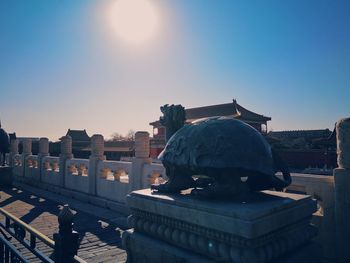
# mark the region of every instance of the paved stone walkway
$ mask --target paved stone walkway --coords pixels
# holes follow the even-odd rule
[[[121,234],[125,228],[125,216],[112,211],[50,193],[34,188],[27,191],[13,187],[11,188],[0,189],[0,206],[22,220],[52,239],[54,233],[58,232],[58,225],[57,218],[62,204],[67,203],[72,207],[75,212],[74,228],[80,235],[80,245],[78,255],[88,262],[126,262],[126,253],[121,247]],[[52,254],[52,250],[43,244],[38,244],[38,248],[48,255]],[[30,262],[35,262],[34,258],[29,258]],[[0,217],[1,221],[4,218]]]

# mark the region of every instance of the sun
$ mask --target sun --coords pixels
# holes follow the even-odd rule
[[[130,44],[135,45],[139,45],[148,42],[155,34],[159,26],[159,15],[157,12],[156,8],[152,2],[148,0],[116,0],[111,6],[109,12],[109,20],[112,27],[114,31],[120,39]]]

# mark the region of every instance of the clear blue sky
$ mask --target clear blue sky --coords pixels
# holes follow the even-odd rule
[[[150,0],[159,15],[159,27],[151,40],[144,45],[130,46],[115,35],[105,16],[113,0],[21,0],[0,0],[0,118],[5,129],[10,132],[16,131],[19,136],[43,136],[56,139],[65,134],[68,129],[87,129],[89,134],[100,133],[108,138],[113,132],[126,133],[129,129],[150,131],[149,122],[157,119],[160,114],[159,107],[167,102],[191,107],[230,102],[234,97],[242,106],[273,118],[269,125],[274,130],[331,128],[338,119],[350,115],[350,1],[298,0],[235,1],[231,0]]]

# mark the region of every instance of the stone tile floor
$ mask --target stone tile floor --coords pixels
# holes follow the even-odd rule
[[[88,262],[126,262],[126,253],[121,247],[121,235],[125,226],[126,218],[122,215],[107,209],[100,208],[86,203],[34,188],[26,188],[27,190],[14,187],[9,188],[0,189],[0,206],[22,220],[52,239],[54,233],[58,232],[58,225],[57,218],[60,208],[63,204],[68,203],[76,213],[74,223],[74,228],[80,235],[80,245],[78,255]],[[40,242],[37,247],[47,255],[52,254],[52,249]],[[23,250],[23,252],[31,262],[39,262],[32,256],[27,251]],[[4,220],[1,215],[0,220]]]

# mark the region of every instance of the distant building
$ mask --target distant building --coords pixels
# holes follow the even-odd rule
[[[335,130],[333,133],[328,129],[318,129],[316,130],[299,130],[277,131],[271,131],[267,134],[267,138],[272,144],[278,148],[289,148],[310,149],[322,149],[326,146],[329,148],[335,148]]]
[[[271,118],[251,111],[243,107],[236,102],[234,99],[231,103],[222,104],[193,108],[185,109],[186,115],[186,123],[189,123],[199,119],[204,118],[218,116],[232,117],[233,118],[238,119],[247,123],[261,132],[267,132],[267,122],[271,120]],[[162,150],[165,146],[165,127],[161,125],[159,120],[152,122],[150,124],[153,128],[153,137],[151,140],[151,157],[156,157]]]
[[[91,140],[85,129],[83,130],[74,130],[68,129],[66,136],[70,136],[72,139],[72,147],[73,153],[78,150],[81,150],[82,148],[90,146],[91,142]]]
[[[268,134],[273,137],[281,139],[292,139],[303,138],[312,140],[314,139],[323,138],[327,138],[333,133],[328,129],[317,129],[315,130],[298,130],[278,131],[270,131]]]
[[[319,129],[315,130],[301,130],[279,131],[272,131],[268,133],[266,138],[270,143],[280,154],[292,170],[302,170],[310,167],[315,168],[313,167],[332,169],[337,166],[336,159],[336,135],[335,128],[333,132],[328,129]]]
[[[66,135],[72,137],[72,148],[73,154],[75,158],[89,158],[91,151],[91,137],[87,134],[86,130],[76,130],[68,129]],[[105,149],[104,153],[108,160],[120,160],[121,157],[132,157],[134,154],[134,141],[105,141]]]

